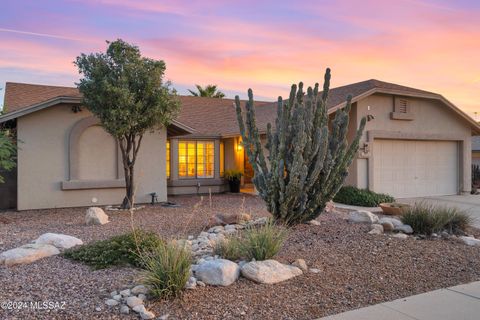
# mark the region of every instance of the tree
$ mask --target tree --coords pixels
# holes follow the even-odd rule
[[[189,89],[188,91],[194,96],[206,97],[219,98],[224,98],[225,94],[217,89],[217,85],[206,85],[203,89],[203,87],[197,84],[195,85],[198,91],[198,92]]]
[[[122,204],[122,208],[131,208],[134,204],[135,185],[134,181],[134,167],[144,134],[169,125],[176,115],[179,108],[179,101],[176,95],[176,91],[170,88],[170,83],[162,81],[166,67],[164,61],[142,57],[139,48],[120,39],[113,42],[107,42],[108,47],[105,53],[82,54],[76,58],[75,63],[83,77],[77,85],[83,96],[83,104],[98,118],[105,130],[115,138],[121,151],[126,185],[126,195]]]
[[[9,132],[10,131],[0,129],[0,172],[5,171],[9,171],[16,167],[16,152],[17,148],[13,138]],[[4,178],[0,173],[0,183],[4,183],[5,182]]]
[[[329,129],[329,118],[327,107],[330,78],[330,69],[326,69],[323,92],[319,92],[318,82],[313,89],[309,87],[305,96],[302,83],[292,85],[289,99],[285,102],[279,96],[277,106],[277,116],[274,132],[270,123],[267,127],[267,141],[265,148],[270,152],[267,160],[265,156],[256,124],[254,103],[252,89],[248,90],[248,100],[245,105],[246,115],[244,121],[239,96],[235,100],[237,114],[237,118],[245,149],[254,170],[253,182],[274,218],[289,225],[305,222],[316,218],[322,213],[326,205],[340,189],[348,173],[348,168],[356,154],[367,119],[363,118],[352,142],[348,146],[347,137],[351,96],[347,97],[347,106],[337,111]]]

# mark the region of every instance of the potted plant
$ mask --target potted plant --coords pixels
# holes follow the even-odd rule
[[[379,205],[381,208],[384,214],[391,215],[402,215],[404,211],[410,207],[410,205],[409,204],[405,204],[393,202],[394,203],[380,203]]]
[[[239,193],[240,189],[241,177],[244,174],[239,170],[226,170],[224,176],[225,178],[229,183],[230,192],[235,193]]]

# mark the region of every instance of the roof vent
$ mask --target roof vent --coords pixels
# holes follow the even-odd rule
[[[414,116],[412,111],[412,107],[409,100],[403,97],[399,97],[395,96],[394,99],[394,103],[393,112],[391,112],[391,119],[394,120],[413,120]]]

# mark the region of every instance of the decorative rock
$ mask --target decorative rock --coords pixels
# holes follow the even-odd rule
[[[119,301],[118,301],[114,299],[109,299],[105,301],[105,304],[109,306],[115,306],[119,304]]]
[[[205,287],[207,285],[202,281],[197,281],[196,284],[201,287]]]
[[[218,259],[205,262],[198,266],[195,273],[197,278],[202,281],[206,284],[213,285],[226,286],[230,285],[235,282],[238,278],[240,273],[240,267],[235,263],[231,261],[223,259]]]
[[[253,261],[246,264],[241,268],[241,272],[244,277],[250,280],[254,281],[258,283],[262,283],[271,284],[281,282],[302,274],[302,270],[294,266],[282,264],[275,260],[266,260],[264,261]]]
[[[304,259],[297,259],[291,264],[296,267],[297,267],[303,271],[303,272],[307,272],[308,271],[308,267]]]
[[[392,222],[388,221],[382,221],[383,219],[382,217],[379,221],[379,224],[382,225],[384,232],[389,232],[394,230],[394,224]]]
[[[91,207],[87,209],[86,216],[86,225],[101,225],[105,224],[109,222],[109,218],[100,207]]]
[[[81,245],[83,244],[82,240],[72,236],[62,234],[50,233],[45,233],[35,240],[36,245],[37,244],[45,244],[52,245],[60,249],[68,249],[77,245]]]
[[[208,233],[219,233],[223,231],[224,231],[224,227],[222,226],[215,226],[211,228],[208,231]]]
[[[411,226],[406,224],[404,224],[400,226],[395,226],[394,231],[400,231],[404,233],[409,234],[413,233],[413,230]]]
[[[131,291],[130,289],[127,289],[120,291],[120,295],[124,297],[127,297],[131,295]]]
[[[45,244],[27,244],[20,247],[5,251],[0,254],[0,265],[5,263],[5,266],[11,266],[19,264],[28,264],[40,259],[61,253],[55,246]]]
[[[118,293],[117,291],[112,291],[110,294],[111,297],[113,297],[119,294]]]
[[[131,294],[137,295],[140,294],[146,294],[148,293],[148,289],[143,285],[138,285],[131,289]]]
[[[138,297],[140,299],[143,301],[147,300],[145,299],[147,298],[145,294],[139,294]]]
[[[324,212],[329,213],[334,211],[335,207],[334,202],[332,201],[328,201],[330,202],[327,202],[325,207]]]
[[[461,236],[457,238],[465,244],[469,246],[480,246],[480,240],[473,237],[463,236]]]
[[[224,230],[227,231],[236,231],[236,226],[234,225],[225,225]]]
[[[117,301],[120,301],[122,298],[122,296],[118,294],[116,296],[115,294],[112,298]]]
[[[320,273],[320,270],[316,268],[311,268],[308,270],[312,273],[316,273],[314,274]]]
[[[370,224],[379,222],[379,218],[374,214],[368,211],[362,210],[357,210],[359,211],[354,211],[349,214],[349,216],[348,221],[354,223],[368,223]]]
[[[395,227],[400,226],[404,225],[403,224],[399,219],[387,217],[381,217],[378,223],[384,225],[382,224],[387,224],[387,223],[391,224]],[[386,229],[385,231],[387,231]]]
[[[195,289],[197,285],[197,281],[195,277],[190,277],[187,282],[185,286],[185,289]]]
[[[140,316],[142,320],[143,319],[146,320],[155,318],[155,314],[153,312],[145,310],[144,312],[140,312]]]
[[[407,239],[408,237],[409,236],[403,233],[397,233],[392,236],[392,237],[400,239]]]
[[[319,221],[315,220],[311,220],[307,222],[309,223],[307,224],[317,226],[321,225],[321,223]]]
[[[368,234],[372,234],[376,235],[383,234],[384,230],[382,225],[380,224],[373,224],[371,225],[371,229],[368,233]]]
[[[251,216],[249,214],[245,213],[237,213],[239,214],[227,215],[221,214],[217,214],[213,216],[209,219],[209,226],[226,225],[232,224],[236,224],[249,221],[251,220]]]
[[[129,314],[130,312],[130,308],[128,306],[124,305],[123,304],[120,308],[120,313],[123,314]]]
[[[126,303],[129,307],[133,308],[139,305],[143,305],[143,300],[135,296],[131,296],[126,299]]]
[[[138,305],[132,308],[132,310],[136,312],[137,313],[142,314],[140,313],[146,312],[145,306],[142,304],[140,305]]]

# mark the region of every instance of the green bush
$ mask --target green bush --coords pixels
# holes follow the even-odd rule
[[[233,235],[226,238],[227,239],[217,242],[215,249],[215,254],[232,261],[239,260],[244,257],[243,249],[242,246],[242,242],[239,236]]]
[[[278,253],[286,237],[287,233],[285,228],[274,224],[273,222],[269,222],[264,225],[258,227],[254,226],[248,227],[242,234],[231,236],[217,245],[216,249],[216,253],[224,258],[231,260],[238,260],[242,258],[249,260],[266,260],[271,258]]]
[[[437,232],[446,231],[453,234],[465,231],[467,227],[469,227],[472,221],[471,217],[466,213],[456,208],[440,206],[436,206],[423,203],[416,203],[416,204],[406,209],[401,219],[404,224],[410,225],[416,234],[421,234],[430,235]]]
[[[376,193],[372,191],[365,189],[359,189],[355,187],[351,186],[343,186],[335,196],[333,199],[334,202],[342,203],[343,204],[360,206],[367,207],[375,207],[382,203],[390,203],[395,201],[394,197],[386,194]]]
[[[273,222],[269,222],[259,227],[248,227],[244,234],[244,238],[242,242],[242,249],[247,259],[263,260],[270,259],[278,253],[287,235],[285,228],[274,224]]]
[[[172,243],[163,243],[155,248],[152,252],[146,253],[142,253],[141,256],[145,270],[142,275],[142,281],[149,289],[154,298],[163,298],[163,299],[175,297],[179,295],[185,286],[190,276],[191,258],[190,251],[184,247],[181,247]]]
[[[82,262],[96,269],[101,269],[119,265],[132,265],[136,267],[143,267],[143,262],[139,255],[139,250],[146,253],[151,252],[160,245],[164,243],[157,234],[153,232],[149,232],[138,229],[122,235],[115,236],[109,239],[94,242],[77,248],[73,248],[65,251],[63,256],[69,259]]]

